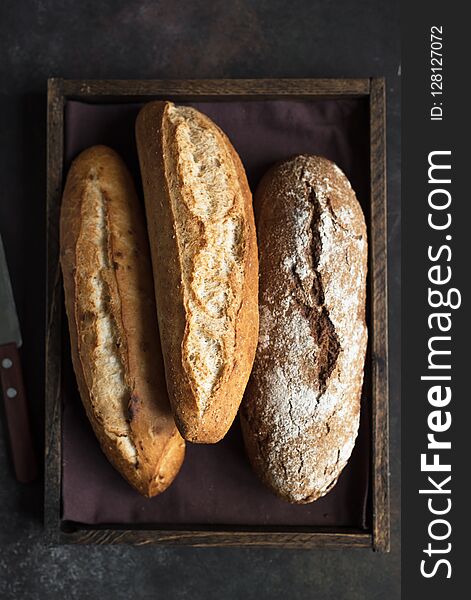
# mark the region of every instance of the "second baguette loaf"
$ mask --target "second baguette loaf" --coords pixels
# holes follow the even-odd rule
[[[257,341],[258,325],[258,261],[252,200],[245,173],[239,158],[226,136],[208,117],[190,107],[178,107],[168,102],[151,102],[140,111],[136,125],[136,135],[144,189],[147,219],[153,264],[157,305],[168,390],[178,427],[185,438],[193,442],[212,443],[219,441],[227,432],[237,413],[252,366]]]
[[[362,211],[348,180],[336,165],[321,157],[304,155],[276,166],[265,175],[257,191],[255,201],[260,258],[260,335],[254,367],[241,410],[241,422],[248,455],[257,473],[274,492],[290,502],[303,503],[314,501],[332,488],[351,455],[358,429],[364,360],[367,340],[365,309],[367,258],[366,228]]]

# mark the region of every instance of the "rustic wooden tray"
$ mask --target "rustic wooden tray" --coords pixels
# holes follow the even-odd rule
[[[127,81],[109,80],[99,81],[50,79],[48,83],[47,182],[47,293],[46,372],[45,524],[52,543],[88,543],[177,544],[195,546],[264,546],[299,548],[330,547],[367,547],[384,552],[389,550],[388,401],[387,286],[386,191],[385,162],[385,88],[384,79],[367,79],[199,80],[135,80]],[[370,217],[369,232],[370,254],[369,260],[370,286],[370,354],[372,381],[371,440],[371,529],[364,530],[286,527],[273,528],[253,527],[189,526],[185,529],[101,528],[76,524],[73,528],[61,519],[61,460],[62,330],[64,326],[61,276],[59,265],[59,214],[63,183],[64,107],[68,99],[100,103],[145,101],[158,97],[177,101],[249,99],[304,99],[364,97],[368,99],[370,120]]]

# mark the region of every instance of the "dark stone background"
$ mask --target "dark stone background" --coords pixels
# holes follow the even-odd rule
[[[399,516],[400,512],[399,346],[400,288],[400,46],[398,15],[393,0],[323,0],[307,1],[257,0],[130,1],[122,0],[3,0],[0,5],[1,142],[0,153],[0,228],[7,254],[24,338],[23,355],[26,386],[32,408],[36,445],[40,453],[43,443],[43,417],[44,327],[46,78],[53,76],[72,78],[210,78],[233,77],[387,77],[388,105],[390,362],[392,517],[392,553],[381,556],[367,550],[298,551],[278,549],[209,549],[141,547],[46,547],[42,526],[42,483],[21,487],[13,478],[6,440],[3,411],[0,415],[0,591],[1,599],[61,599],[124,598],[134,594],[138,598],[227,598],[398,599],[400,586]]]

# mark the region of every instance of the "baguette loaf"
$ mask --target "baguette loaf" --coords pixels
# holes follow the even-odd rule
[[[68,174],[62,202],[60,229],[61,260],[73,363],[80,393],[87,415],[104,452],[115,468],[143,495],[154,496],[168,487],[180,469],[184,456],[184,443],[175,425],[167,395],[159,337],[148,243],[143,214],[130,176],[120,157],[112,150],[103,146],[95,146],[81,153],[74,161]]]
[[[258,262],[252,200],[245,173],[239,158],[226,136],[209,118],[191,107],[178,107],[168,102],[151,102],[140,111],[136,125],[136,135],[144,189],[147,219],[153,265],[158,314],[168,390],[176,421],[182,436],[193,442],[212,443],[219,441],[227,432],[237,413],[254,359],[258,332]]]
[[[241,422],[246,449],[254,469],[268,486],[283,499],[295,503],[309,503],[324,495],[334,486],[352,451],[358,430],[364,361],[367,341],[365,310],[367,259],[366,227],[361,208],[346,177],[335,164],[321,157],[302,155],[276,166],[265,175],[256,193],[255,206],[260,257],[260,334],[254,367],[241,410]]]

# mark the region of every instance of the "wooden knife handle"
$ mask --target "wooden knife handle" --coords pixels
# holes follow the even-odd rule
[[[35,480],[38,474],[37,463],[32,440],[27,404],[24,390],[22,372],[19,353],[15,343],[0,346],[0,375],[12,455],[16,477],[18,481],[26,483]]]

